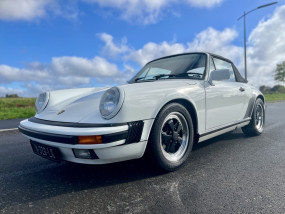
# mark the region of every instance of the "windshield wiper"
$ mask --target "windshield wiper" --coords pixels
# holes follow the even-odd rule
[[[138,82],[136,81],[141,80],[145,78],[146,77],[141,77],[137,78],[133,81]]]
[[[156,79],[156,80],[162,78],[162,77],[166,77],[167,76],[171,78],[172,77],[185,77],[183,76],[188,77],[188,74],[190,73],[181,73],[179,74],[162,74],[154,76]]]
[[[150,75],[151,79],[145,79],[145,77],[140,77],[135,79],[134,81],[137,82],[138,80],[142,80],[143,79],[149,81],[147,80],[153,81],[151,80],[156,80],[163,77],[167,77],[165,76],[169,77],[176,76],[172,74],[160,74],[158,75],[151,76]]]
[[[150,81],[157,80],[163,77],[181,77],[185,76],[188,77],[189,75],[190,74],[202,75],[203,74],[196,73],[181,73],[179,74],[161,74],[152,76],[152,79],[145,79],[145,77],[140,77],[135,79],[134,81],[137,82],[139,80],[143,80],[143,79],[147,81]]]
[[[156,80],[161,78],[163,77],[167,77],[165,76],[170,77],[189,77],[189,73],[191,75],[204,75],[202,74],[196,73],[192,73],[188,72],[188,73],[171,74],[162,74],[154,76],[153,76]]]
[[[157,80],[163,77],[172,77],[176,75],[174,74],[161,74],[153,76],[156,80]]]

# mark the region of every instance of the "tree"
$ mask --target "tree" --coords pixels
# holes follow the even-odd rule
[[[275,71],[275,75],[274,76],[275,80],[283,82],[283,86],[285,86],[285,61],[282,62],[284,63],[279,64],[278,63]]]
[[[284,86],[280,85],[276,85],[272,87],[270,91],[274,93],[284,93],[285,92],[284,88],[285,90]]]
[[[259,90],[263,93],[269,93],[271,89],[272,88],[264,85],[263,85],[261,86],[260,86]]]
[[[20,97],[16,94],[6,94],[6,98],[17,98]]]

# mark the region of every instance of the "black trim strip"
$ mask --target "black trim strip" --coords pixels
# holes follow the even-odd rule
[[[128,135],[128,131],[121,131],[123,132],[114,133],[106,135],[102,135],[102,139],[103,143],[107,143],[114,142],[120,140],[126,139]]]
[[[75,123],[67,122],[51,121],[47,120],[39,119],[35,117],[32,117],[28,119],[28,121],[40,124],[56,126],[70,127],[83,128],[100,127],[115,127],[120,126],[127,125],[127,123],[117,123],[109,124],[111,123],[106,124],[102,124],[84,123]]]
[[[140,142],[141,137],[143,129],[144,123],[143,121],[134,121],[136,122],[132,122],[128,123],[129,129],[128,135],[126,141],[125,145],[126,144],[128,144],[136,142]]]
[[[54,142],[69,144],[77,144],[78,142],[78,138],[75,136],[64,135],[54,134],[40,132],[36,131],[32,131],[21,127],[20,125],[18,128],[20,132],[24,134],[25,135],[38,139]]]
[[[93,149],[89,149],[90,155],[91,155],[91,159],[99,159],[99,158]],[[74,149],[73,149],[74,150]],[[73,152],[74,152],[74,151]]]
[[[78,136],[73,136],[65,135],[55,134],[40,132],[32,130],[27,129],[20,126],[18,128],[20,132],[28,136],[38,139],[49,141],[57,143],[62,143],[75,145],[78,144]],[[109,143],[121,140],[126,139],[128,135],[128,131],[125,131],[121,132],[104,135],[102,135],[102,138],[103,144],[108,143]]]
[[[231,127],[234,126],[238,125],[242,123],[250,121],[252,119],[247,119],[245,120],[244,120],[240,122],[235,123],[221,128],[208,132],[200,135],[200,137],[203,137],[214,133],[220,131]]]

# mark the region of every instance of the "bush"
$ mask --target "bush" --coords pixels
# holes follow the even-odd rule
[[[263,85],[261,86],[260,86],[259,90],[263,93],[285,93],[285,87],[281,85],[276,85],[272,87],[273,88]]]
[[[16,94],[6,94],[6,98],[18,98],[20,97]]]

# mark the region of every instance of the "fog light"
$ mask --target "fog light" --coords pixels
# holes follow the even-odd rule
[[[92,159],[90,151],[85,149],[73,149],[73,152],[76,158],[87,159]]]

